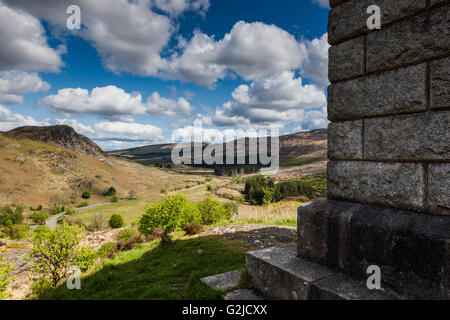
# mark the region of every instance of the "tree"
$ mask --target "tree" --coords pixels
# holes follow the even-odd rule
[[[14,269],[14,266],[5,262],[5,260],[1,254],[0,255],[0,300],[2,300],[8,297],[9,296],[7,293],[7,288],[11,281],[11,275]]]
[[[111,187],[106,190],[103,194],[105,196],[112,196],[116,195],[117,192],[115,188],[111,186]]]
[[[139,230],[143,235],[150,235],[155,229],[160,228],[164,229],[165,238],[169,239],[168,234],[178,229],[181,229],[188,224],[194,222],[199,222],[201,218],[199,211],[196,205],[189,202],[185,196],[177,195],[173,196],[169,196],[164,202],[151,205],[138,222]]]
[[[89,190],[87,190],[83,192],[81,196],[83,199],[89,199],[91,198],[91,194]]]
[[[110,218],[110,219],[108,223],[109,227],[115,229],[120,228],[124,226],[124,221],[121,215],[117,214],[113,214]]]
[[[201,222],[205,225],[211,225],[218,222],[223,219],[229,219],[232,213],[232,209],[227,208],[221,201],[214,200],[208,195],[202,202],[198,203],[198,207],[200,214],[201,218]]]
[[[70,226],[66,223],[57,226],[54,230],[48,228],[44,228],[38,232],[34,232],[32,240],[33,247],[28,255],[33,272],[41,277],[49,279],[52,287],[56,287],[61,280],[65,279],[68,275],[68,270],[70,266],[77,265],[86,269],[88,265],[93,263],[93,252],[88,247],[81,245],[81,241],[85,239],[83,229],[77,226]]]

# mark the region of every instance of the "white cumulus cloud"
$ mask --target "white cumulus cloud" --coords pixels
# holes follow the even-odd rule
[[[30,71],[59,72],[63,64],[60,55],[65,51],[64,47],[60,47],[56,49],[51,48],[48,44],[44,29],[38,19],[28,13],[18,9],[8,7],[0,0],[0,70],[20,69]]]
[[[182,115],[189,115],[193,108],[187,99],[181,97],[177,100],[161,97],[156,91],[149,97],[146,103],[143,103],[141,94],[137,92],[129,93],[122,89],[111,85],[110,86],[93,88],[90,93],[88,89],[78,88],[67,88],[58,90],[57,94],[48,96],[41,99],[38,103],[38,105],[53,112],[67,117],[76,115],[87,114],[96,115],[106,119],[115,120],[119,120],[125,122],[134,122],[134,115],[157,115],[169,117],[176,117]]]
[[[17,70],[7,71],[0,72],[0,103],[7,104],[24,103],[24,96],[30,93],[35,93],[40,91],[44,92],[50,90],[50,84],[42,80],[40,76],[36,73],[29,73]]]

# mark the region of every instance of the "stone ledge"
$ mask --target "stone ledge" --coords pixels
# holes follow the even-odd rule
[[[377,265],[381,268],[383,286],[393,289],[403,295],[425,299],[450,299],[450,217],[429,215],[383,207],[323,199],[318,199],[306,205],[299,208],[298,219],[299,238],[298,245],[298,253],[300,257],[324,265],[337,268],[346,273],[361,277],[366,276],[367,267],[371,265]]]
[[[252,278],[252,282],[255,289],[266,297],[273,299],[292,300],[322,300],[333,299],[356,300],[385,300],[398,299],[399,296],[388,290],[384,291],[372,290],[367,289],[364,278],[351,278],[338,271],[320,265],[297,257],[295,248],[292,244],[288,246],[271,248],[259,251],[247,252],[247,269]]]
[[[244,269],[236,270],[216,275],[209,276],[207,277],[201,278],[201,281],[210,287],[214,289],[223,291],[237,287],[239,283],[242,272],[244,272]]]

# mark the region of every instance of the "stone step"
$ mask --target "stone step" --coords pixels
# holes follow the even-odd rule
[[[359,279],[348,276],[340,272],[297,257],[296,244],[290,244],[258,251],[252,251],[247,253],[246,260],[247,270],[250,275],[254,289],[269,299],[290,300],[382,300],[391,300],[402,299],[402,297],[389,290],[369,290],[366,286],[366,279]]]
[[[236,270],[220,274],[210,276],[206,277],[200,279],[203,283],[216,290],[224,291],[238,287],[240,280],[241,275],[246,269],[239,269]]]

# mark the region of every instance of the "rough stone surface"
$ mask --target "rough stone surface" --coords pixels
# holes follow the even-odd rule
[[[238,269],[240,270],[236,270],[222,274],[214,275],[202,278],[201,281],[210,287],[217,290],[225,290],[237,287],[239,284],[241,274],[244,270],[242,269]]]
[[[312,291],[313,300],[397,300],[402,298],[393,292],[385,289],[375,290],[369,290],[366,285],[365,279],[358,279],[347,276],[343,274],[336,274],[336,275],[322,279],[313,284]]]
[[[364,37],[360,37],[334,46],[329,49],[329,78],[330,82],[335,82],[359,76],[364,74]]]
[[[350,121],[330,123],[328,130],[329,137],[328,142],[328,158],[332,160],[362,160],[363,155],[362,134],[363,120],[359,120],[357,121]]]
[[[425,183],[424,178],[424,172],[422,164],[414,163],[392,163],[370,162],[331,161],[328,165],[328,199],[346,200],[370,204],[388,205],[397,208],[423,211],[425,195],[424,188]]]
[[[450,5],[432,10],[429,14],[423,14],[415,18],[406,20],[400,22],[384,28],[376,32],[372,32],[367,35],[367,45],[366,60],[367,72],[373,72],[420,62],[426,59],[437,58],[445,56],[450,53]]]
[[[381,10],[381,17],[382,27],[399,20],[426,10],[426,0],[398,0],[394,1],[390,0],[354,0],[345,3],[338,7],[332,9],[329,15],[328,34],[329,44],[335,44],[346,39],[349,39],[372,31],[367,28],[367,20],[370,16],[367,12],[367,8],[371,5],[378,5]]]
[[[431,0],[430,2],[430,6],[432,7],[438,5],[442,5],[446,3],[449,4],[450,2],[450,0]]]
[[[445,111],[441,112],[436,112],[401,116],[367,119],[365,120],[364,147],[364,159],[376,161],[391,160],[413,161],[430,160],[443,160],[450,159],[450,111]]]
[[[266,297],[273,299],[290,300],[306,300],[310,298],[311,292],[311,283],[334,273],[327,268],[321,266],[314,263],[297,258],[295,254],[288,250],[285,250],[279,247],[275,247],[263,250],[248,252],[246,258],[246,263],[247,269],[252,279],[252,283],[255,289]]]
[[[224,296],[224,300],[241,301],[264,300],[265,299],[253,291],[248,289],[238,289],[228,293]]]
[[[332,8],[337,6],[349,0],[330,0],[330,7],[332,7]]]
[[[450,57],[438,60],[431,63],[430,71],[430,78],[431,76],[430,85],[431,90],[430,97],[430,102],[431,108],[450,108]]]
[[[439,214],[450,215],[450,163],[433,163],[429,165],[428,172],[428,211]]]
[[[317,199],[309,205],[299,209],[299,231],[298,252],[300,257],[332,267],[336,267],[348,273],[367,278],[366,270],[369,265],[377,265],[381,268],[383,286],[390,287],[401,294],[411,298],[450,298],[449,267],[450,217],[446,216],[428,215],[382,207],[322,199]],[[320,234],[316,230],[321,230]]]
[[[388,72],[364,78],[356,79],[331,85],[328,89],[328,118],[332,121],[346,120],[362,118],[370,116],[385,115],[421,111],[425,111],[427,106],[426,97],[426,64],[419,65]]]

